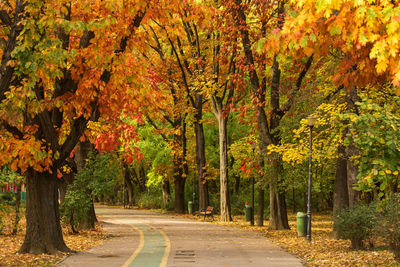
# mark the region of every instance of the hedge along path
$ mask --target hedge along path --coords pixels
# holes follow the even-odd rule
[[[123,224],[127,224],[137,231],[139,232],[140,238],[139,246],[129,258],[123,265],[123,267],[165,267],[167,263],[170,251],[171,246],[170,241],[168,237],[164,231],[155,228],[147,224],[141,223],[127,223],[126,221],[120,220],[119,222]]]

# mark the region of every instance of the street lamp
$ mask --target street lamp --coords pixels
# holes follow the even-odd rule
[[[311,197],[312,177],[312,131],[317,119],[317,118],[313,116],[309,116],[307,119],[307,123],[310,128],[310,138],[309,143],[310,141],[309,156],[309,166],[308,187],[308,193],[307,212],[307,233],[306,238],[310,243],[311,241]]]

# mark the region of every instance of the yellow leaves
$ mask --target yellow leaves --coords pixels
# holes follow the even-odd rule
[[[388,65],[387,58],[388,54],[386,50],[387,48],[387,43],[383,40],[376,42],[372,49],[371,48],[370,57],[372,59],[377,59],[377,62],[376,69],[378,73],[381,73],[385,71]]]

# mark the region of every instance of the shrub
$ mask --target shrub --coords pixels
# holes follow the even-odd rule
[[[86,220],[91,216],[89,212],[92,206],[92,196],[101,196],[106,197],[114,194],[114,187],[118,179],[121,179],[121,171],[120,164],[115,156],[111,154],[97,154],[90,152],[85,166],[75,175],[73,183],[68,186],[64,201],[61,206],[60,209],[63,222],[70,224],[73,232],[77,232],[78,228],[84,226]]]
[[[142,194],[138,196],[137,202],[138,206],[142,208],[155,209],[163,208],[167,208],[169,207],[164,207],[162,198],[161,193],[157,194],[152,193],[150,194],[146,193],[142,193]]]
[[[380,223],[376,228],[377,234],[385,238],[391,249],[394,253],[396,260],[400,261],[400,194],[396,194],[386,200],[382,201],[378,209],[379,213]]]
[[[342,210],[335,216],[334,225],[334,229],[337,233],[339,238],[344,239],[350,239],[351,243],[351,247],[354,249],[364,249],[363,241],[369,237],[373,234],[373,230],[376,223],[376,209],[374,205],[369,205],[360,204],[362,205],[353,206]]]

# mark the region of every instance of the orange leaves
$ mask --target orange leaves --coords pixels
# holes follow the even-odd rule
[[[22,140],[9,135],[3,132],[0,138],[1,143],[0,146],[0,151],[2,151],[0,158],[0,165],[10,164],[11,169],[15,171],[21,171],[22,174],[28,167],[31,167],[38,171],[50,170],[49,169],[52,163],[52,151],[46,152],[44,145],[41,141],[36,140],[32,135],[27,133]],[[26,131],[33,133],[36,131],[36,128],[31,126],[26,128]]]
[[[313,42],[308,41],[306,46],[291,45],[291,49],[301,54],[303,49],[311,49],[316,56],[327,56],[330,52],[328,48],[334,48],[345,54],[344,60],[350,59],[353,65],[362,66],[362,78],[355,82],[352,78],[347,85],[365,86],[367,83],[378,84],[382,81],[382,77],[387,76],[395,85],[399,85],[397,66],[399,61],[400,43],[400,26],[398,18],[400,14],[400,7],[387,0],[377,2],[365,1],[327,1],[299,0],[294,2],[299,7],[297,15],[288,18],[284,28],[285,38],[298,42],[292,36],[292,32],[301,33],[295,38],[302,40],[312,28],[318,31]],[[349,72],[350,68],[348,68],[341,73]],[[347,67],[345,62],[341,67]]]

